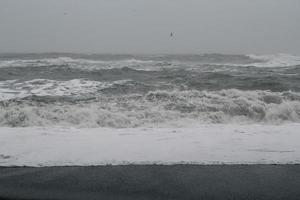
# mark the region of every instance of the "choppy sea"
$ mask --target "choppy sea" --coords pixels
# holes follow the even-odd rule
[[[48,54],[0,54],[0,127],[27,127],[36,126],[47,127],[60,126],[82,128],[106,127],[115,128],[154,127],[183,127],[201,124],[271,124],[300,123],[300,57],[285,54],[271,55],[234,55],[212,54],[190,55],[97,55],[46,53]]]

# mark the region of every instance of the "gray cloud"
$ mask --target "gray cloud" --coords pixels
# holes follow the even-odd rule
[[[300,0],[295,0],[0,0],[0,52],[53,52],[116,53],[248,53],[287,53],[300,54]],[[174,31],[174,38],[169,37],[170,31]]]

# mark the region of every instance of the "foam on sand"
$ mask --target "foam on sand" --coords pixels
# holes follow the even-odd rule
[[[299,132],[300,124],[292,124],[276,126],[274,125],[204,125],[192,128],[151,128],[117,129],[104,128],[90,129],[60,128],[0,128],[0,166],[67,166],[80,165],[85,166],[89,165],[126,164],[174,164],[182,163],[205,164],[278,164],[295,163],[300,164],[300,147],[299,142],[300,136]]]

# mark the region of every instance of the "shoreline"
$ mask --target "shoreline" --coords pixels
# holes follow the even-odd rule
[[[300,127],[300,124],[288,124],[279,126],[249,125],[205,125],[193,128],[151,128],[111,129],[105,128],[85,129],[63,128],[1,128],[0,141],[0,166],[88,166],[111,165],[119,165],[164,164],[168,165],[179,164],[202,164],[204,165],[215,164],[221,165],[226,164],[300,164],[300,147],[298,143],[299,137],[298,131]]]
[[[275,199],[296,200],[300,195],[299,187],[300,183],[300,165],[172,165],[168,166],[162,165],[131,165],[115,166],[109,165],[107,166],[65,167],[0,167],[0,199],[51,199],[56,200],[63,199],[123,199],[206,199],[206,200],[230,199],[277,200]]]

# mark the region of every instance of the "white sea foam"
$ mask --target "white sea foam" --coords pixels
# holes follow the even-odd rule
[[[110,129],[106,128],[86,129],[62,128],[64,127],[40,128],[35,127],[25,128],[0,128],[0,166],[71,166],[78,165],[82,166],[91,165],[104,165],[111,164],[115,165],[130,164],[179,164],[185,163],[198,164],[300,164],[300,147],[299,142],[300,136],[299,132],[300,124],[270,125],[251,125],[219,124],[217,125],[203,125],[184,128],[145,128],[123,129]]]

